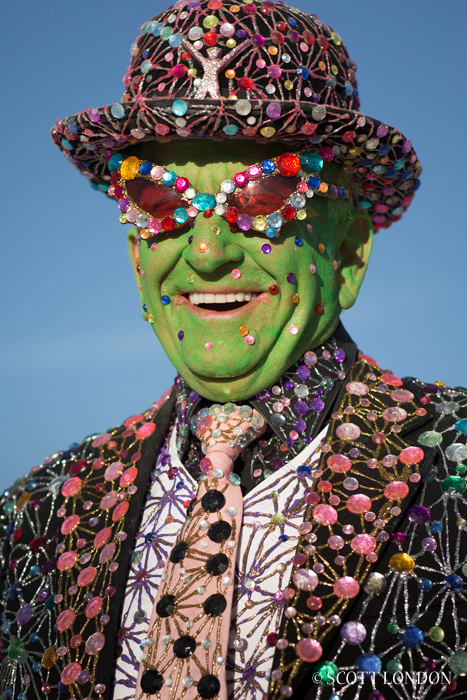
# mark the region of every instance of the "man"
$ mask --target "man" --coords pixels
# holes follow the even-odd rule
[[[254,2],[224,7],[221,0],[178,3],[146,24],[133,48],[123,102],[58,121],[52,136],[76,167],[118,202],[121,222],[134,224],[127,236],[144,313],[178,371],[174,387],[147,411],[48,460],[3,497],[2,697],[141,698],[408,698],[463,697],[466,673],[464,580],[466,391],[397,378],[360,353],[339,322],[340,311],[354,304],[370,257],[373,229],[389,227],[410,205],[420,168],[411,144],[397,130],[359,113],[354,68],[338,35],[313,17],[281,4]]]

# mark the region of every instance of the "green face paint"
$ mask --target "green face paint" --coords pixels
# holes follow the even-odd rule
[[[337,326],[340,311],[337,262],[340,233],[338,219],[325,220],[326,202],[315,196],[307,208],[307,219],[286,222],[277,238],[269,239],[259,232],[232,232],[226,220],[213,214],[208,217],[198,214],[192,229],[188,226],[142,240],[138,247],[134,239],[130,240],[142,298],[156,333],[171,361],[192,388],[213,401],[239,400],[249,397],[275,381],[302,354],[325,341]],[[286,149],[271,145],[264,146],[249,142],[222,144],[189,141],[164,144],[149,143],[141,146],[138,155],[186,178],[201,193],[216,193],[222,181],[232,177],[252,164],[276,155]]]

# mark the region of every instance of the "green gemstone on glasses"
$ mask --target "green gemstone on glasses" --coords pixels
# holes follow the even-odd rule
[[[305,151],[299,154],[299,158],[301,167],[305,172],[310,173],[319,173],[323,166],[323,160],[319,153],[309,150],[311,151]]]
[[[206,193],[202,193],[195,196],[192,201],[193,206],[200,211],[206,211],[215,207],[216,205],[216,200],[213,194]]]

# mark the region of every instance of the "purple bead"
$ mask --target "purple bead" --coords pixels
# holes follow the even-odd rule
[[[415,523],[419,524],[423,524],[431,520],[431,514],[429,510],[425,507],[418,505],[414,505],[409,508],[407,512],[407,516],[409,520]]]
[[[305,415],[307,414],[309,410],[308,406],[305,402],[301,401],[297,401],[294,406],[294,410],[297,415]]]
[[[267,402],[271,397],[271,395],[269,391],[268,390],[264,390],[256,394],[256,395],[255,399],[263,403]]]
[[[301,433],[305,431],[306,429],[306,422],[302,419],[296,419],[293,424],[293,426],[296,431],[296,432]]]
[[[439,392],[440,391],[440,387],[430,384],[426,384],[426,385],[422,387],[422,391],[427,394],[435,394]]]
[[[263,253],[268,254],[271,252],[271,245],[268,243],[266,243],[262,245],[261,249]],[[239,216],[239,218],[237,221],[241,218]]]
[[[255,676],[256,672],[255,673],[255,668],[250,666],[247,666],[243,671],[242,675],[242,679],[248,682],[252,680]]]
[[[365,640],[367,633],[365,628],[363,624],[355,621],[351,621],[341,626],[340,634],[341,638],[349,644],[354,645],[361,644]]]
[[[37,594],[37,598],[39,602],[44,602],[49,596],[49,589],[47,588],[43,588],[39,590]]]
[[[281,105],[276,102],[272,102],[267,106],[266,111],[267,116],[271,119],[275,119],[280,117],[282,112]],[[279,69],[279,76],[281,72]],[[272,74],[271,77],[275,77]]]
[[[310,401],[311,406],[311,409],[316,413],[320,413],[324,410],[325,406],[324,401],[320,398],[315,398]]]
[[[340,348],[336,348],[333,352],[333,356],[335,360],[339,362],[343,362],[345,360],[346,356],[345,352],[344,350]]]
[[[177,334],[178,339],[181,340],[184,338],[184,333],[183,331],[179,331]]]
[[[199,396],[199,394],[198,393],[193,391],[189,395],[189,400],[193,403],[194,403],[198,400]]]
[[[244,38],[246,35],[246,31],[241,29],[236,32],[237,37],[242,38]]]
[[[289,380],[285,381],[284,380],[283,386],[286,391],[292,390],[294,387],[294,383]]]
[[[255,47],[259,48],[263,46],[265,42],[265,38],[263,36],[259,35],[254,35],[250,38],[252,43]],[[237,32],[237,35],[239,35],[239,32]]]
[[[302,365],[297,368],[296,376],[301,380],[299,381],[305,381],[309,379],[311,373],[309,369],[306,365]]]
[[[275,470],[279,469],[283,467],[285,463],[283,459],[279,457],[275,457],[271,459],[270,464],[271,469]]]
[[[128,209],[130,203],[128,199],[129,198],[124,197],[119,200],[118,205],[121,211],[124,212]]]
[[[295,281],[295,277],[294,273],[288,273],[287,276],[287,281],[291,283],[293,283]]]
[[[294,441],[290,438],[289,438],[285,440],[285,443],[284,443],[287,448],[290,449],[294,446]]]
[[[34,612],[34,608],[28,604],[24,604],[19,610],[16,615],[16,620],[19,625],[25,625],[30,621],[32,617]]]

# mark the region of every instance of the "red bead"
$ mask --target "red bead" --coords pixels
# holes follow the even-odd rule
[[[224,217],[229,223],[233,223],[237,221],[238,215],[238,209],[235,207],[228,207],[225,212]]]
[[[276,26],[279,31],[285,31],[287,27],[285,22],[280,21],[276,23]]]
[[[214,32],[209,32],[204,35],[203,40],[203,41],[206,46],[214,46],[218,41],[218,37],[216,33]]]
[[[289,220],[295,218],[296,214],[295,210],[291,205],[287,205],[282,209],[281,213],[284,219]]]
[[[167,231],[173,230],[176,224],[176,223],[174,219],[170,217],[167,216],[163,218],[161,222],[164,229]]]
[[[236,233],[238,232],[238,228],[236,224],[230,224],[229,227],[230,232],[232,233]]]
[[[203,212],[203,217],[206,218],[211,218],[213,214],[214,213],[210,210]]]
[[[190,58],[191,54],[188,52],[183,52],[181,58],[183,59],[181,60],[188,61]]]
[[[266,642],[269,647],[275,647],[276,643],[278,639],[279,638],[277,633],[269,633],[266,638]]]
[[[276,295],[279,291],[278,285],[272,284],[269,288],[270,293]]]
[[[251,79],[247,78],[240,78],[238,81],[239,88],[244,89],[242,90],[252,89],[253,87],[253,82]]]
[[[300,162],[299,157],[295,155],[290,153],[284,153],[279,155],[276,162],[276,167],[280,174],[286,177],[291,177],[295,175],[299,172],[300,168]]]
[[[315,312],[319,314],[323,312],[323,306],[320,304],[319,304],[315,306]]]

